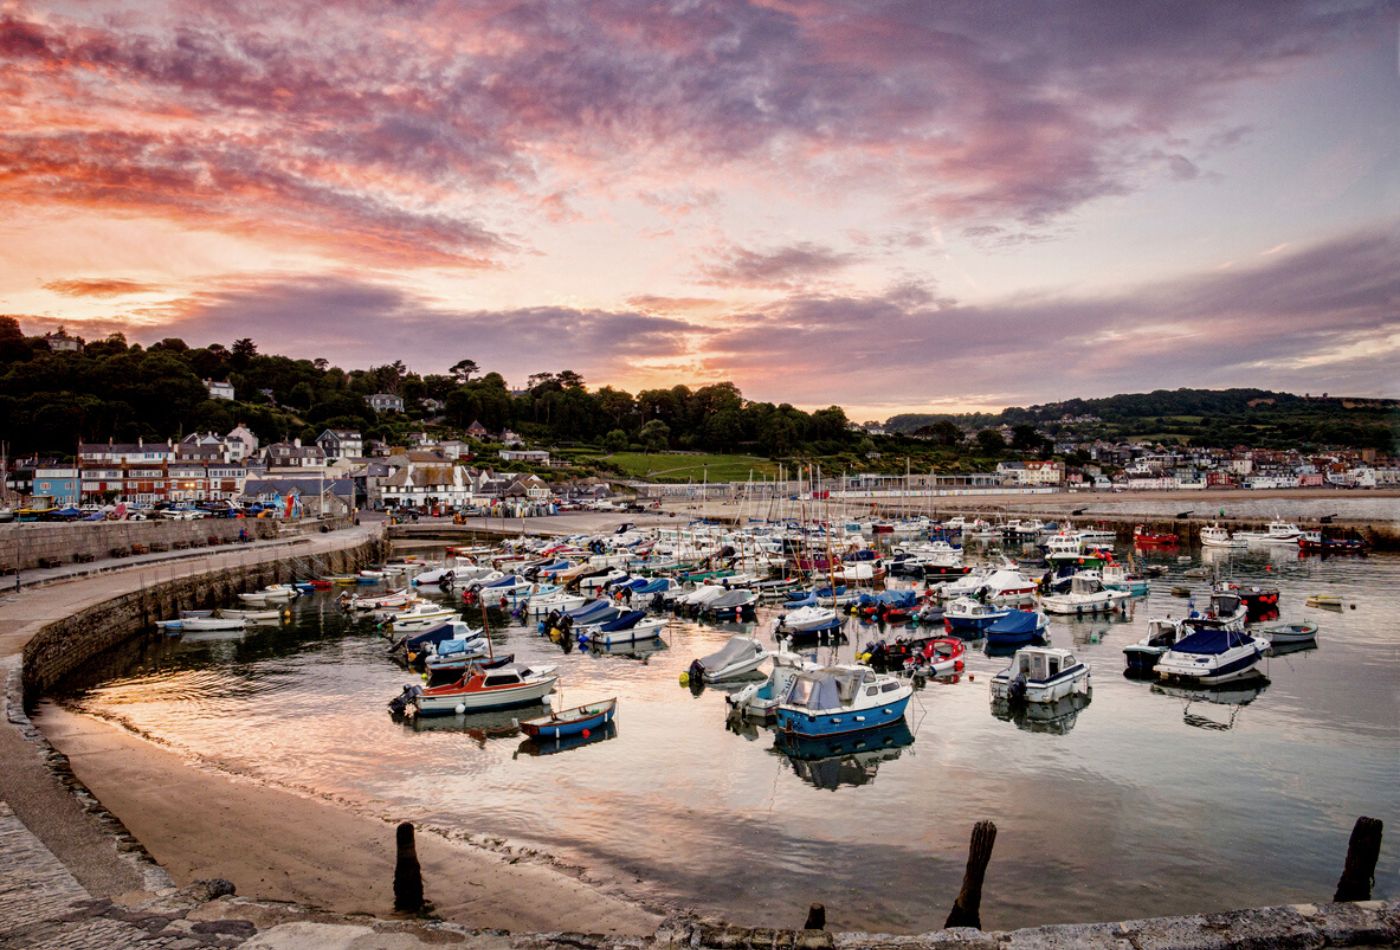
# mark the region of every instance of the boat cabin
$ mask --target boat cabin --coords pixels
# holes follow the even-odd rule
[[[900,688],[899,682],[891,677],[879,677],[871,669],[855,666],[842,666],[804,672],[794,678],[783,701],[786,706],[813,711],[834,709],[850,705],[863,693],[872,697],[884,692],[893,692]]]
[[[1079,665],[1070,651],[1061,648],[1041,647],[1026,647],[1018,651],[1013,662],[1012,678],[1023,677],[1028,681],[1047,681],[1055,678],[1065,671]]]
[[[1083,571],[1071,576],[1071,594],[1091,595],[1103,592],[1104,588],[1100,574],[1095,571]]]
[[[1148,621],[1148,633],[1145,642],[1147,646],[1169,648],[1174,645],[1181,636],[1181,622],[1170,618],[1155,618]]]

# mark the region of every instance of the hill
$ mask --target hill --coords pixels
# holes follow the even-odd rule
[[[1032,424],[1052,437],[1060,435],[1111,440],[1145,439],[1217,446],[1247,445],[1268,448],[1322,447],[1373,448],[1392,452],[1400,438],[1400,400],[1304,395],[1258,389],[1239,388],[1223,390],[1183,389],[1119,395],[1095,399],[1073,399],[1025,408],[1011,407],[998,414],[901,414],[887,420],[888,431],[909,434],[945,421],[967,430]]]

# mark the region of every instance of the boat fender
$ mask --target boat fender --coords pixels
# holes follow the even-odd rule
[[[462,715],[466,712],[466,708],[465,704],[459,703],[454,707],[454,713],[458,715]]]

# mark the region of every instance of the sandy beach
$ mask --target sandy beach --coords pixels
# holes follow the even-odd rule
[[[335,805],[196,766],[178,755],[107,722],[48,703],[36,719],[53,745],[69,757],[74,774],[119,818],[179,885],[218,876],[233,881],[240,896],[298,902],[337,913],[391,914],[395,825]],[[531,931],[574,931],[627,935],[653,934],[661,918],[545,863],[506,855],[420,832],[416,838],[426,893],[440,917],[473,927]]]

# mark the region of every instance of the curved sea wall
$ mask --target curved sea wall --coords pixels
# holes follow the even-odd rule
[[[236,542],[243,531],[257,540],[276,537],[280,526],[278,522],[264,519],[202,519],[194,521],[139,521],[52,523],[44,522],[0,524],[0,574],[146,553],[209,547]]]
[[[176,616],[180,610],[213,608],[233,602],[238,594],[265,586],[320,575],[352,572],[383,558],[384,542],[376,538],[346,548],[288,556],[256,563],[238,565],[154,583],[88,607],[41,627],[23,648],[22,679],[25,704],[30,706],[37,698],[86,661],[150,629],[156,621]]]

